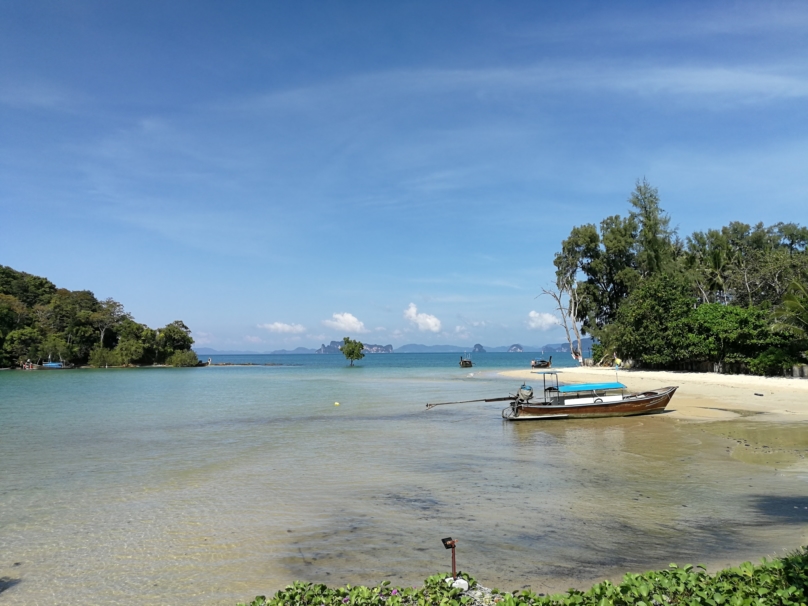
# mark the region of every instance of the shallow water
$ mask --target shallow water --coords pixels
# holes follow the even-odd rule
[[[333,584],[392,582],[413,585],[450,564],[439,538],[458,538],[458,565],[485,584],[509,590],[528,585],[539,592],[678,561],[722,565],[773,554],[808,542],[808,500],[803,469],[806,427],[761,425],[752,419],[715,423],[686,423],[663,416],[512,424],[500,420],[501,404],[469,404],[424,411],[425,402],[501,396],[518,387],[494,371],[518,360],[509,354],[478,356],[476,368],[459,370],[454,355],[399,355],[367,357],[359,368],[346,368],[338,356],[288,356],[281,360],[296,366],[0,373],[0,579],[0,604],[76,603],[226,604],[273,592],[295,578]],[[762,461],[746,455],[758,447]]]

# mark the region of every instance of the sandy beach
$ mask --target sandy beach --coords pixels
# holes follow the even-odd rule
[[[577,367],[559,369],[559,382],[564,383],[579,383],[613,381],[615,377],[631,391],[638,391],[669,386],[679,387],[664,416],[671,418],[708,421],[746,417],[769,422],[791,422],[808,421],[808,380],[800,379],[671,371],[621,370],[616,373],[614,368]],[[534,370],[525,369],[500,372],[505,376],[537,385],[541,380]]]

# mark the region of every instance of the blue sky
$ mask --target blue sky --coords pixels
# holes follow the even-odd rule
[[[0,3],[0,264],[47,277],[58,285],[120,300],[137,320],[155,326],[182,318],[200,344],[220,349],[268,350],[318,345],[350,334],[370,343],[535,344],[562,341],[562,332],[546,318],[553,305],[538,293],[553,280],[552,257],[573,226],[627,212],[627,199],[638,177],[650,180],[682,236],[730,222],[808,222],[808,5],[804,3],[679,2],[591,3],[489,2],[45,2],[26,0]]]

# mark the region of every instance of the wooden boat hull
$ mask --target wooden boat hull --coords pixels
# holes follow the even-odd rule
[[[547,360],[539,359],[535,359],[531,360],[531,367],[535,369],[547,369],[551,368],[552,364],[552,356]]]
[[[626,395],[620,401],[608,401],[578,404],[554,404],[546,405],[542,404],[520,403],[511,406],[503,410],[502,416],[507,420],[513,421],[534,420],[545,420],[557,418],[592,418],[634,416],[660,413],[664,411],[678,387],[674,386],[643,392]]]

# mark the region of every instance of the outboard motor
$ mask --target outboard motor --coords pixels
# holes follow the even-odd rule
[[[520,402],[526,402],[533,398],[534,393],[532,387],[524,384],[519,388],[517,395],[517,400]]]

